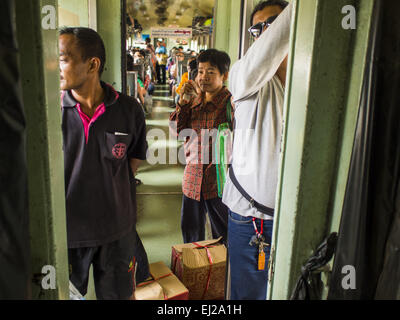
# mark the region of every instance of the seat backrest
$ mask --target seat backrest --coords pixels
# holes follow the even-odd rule
[[[144,75],[144,64],[142,63],[140,64],[134,64],[133,69],[134,72],[135,70],[138,74],[139,77],[143,82],[145,78]]]
[[[179,84],[181,80],[183,74],[187,72],[187,62],[183,61],[179,61],[177,67],[177,83]]]
[[[127,71],[127,93],[128,95],[133,97],[136,99],[138,94],[137,91],[138,76],[138,72],[136,71]]]

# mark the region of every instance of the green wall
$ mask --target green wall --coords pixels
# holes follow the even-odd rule
[[[105,44],[106,50],[106,65],[102,76],[102,80],[113,85],[119,92],[122,88],[121,69],[121,11],[120,0],[96,0],[97,24],[97,31],[101,36]],[[58,0],[60,18],[59,21],[59,26],[78,26],[89,27],[89,5],[88,0]]]
[[[216,0],[214,16],[214,48],[220,50],[227,52],[231,59],[231,65],[238,59],[239,55],[240,22],[241,0]]]
[[[78,26],[89,27],[89,17],[88,0],[58,0],[59,22],[59,26]]]
[[[97,31],[101,36],[105,44],[106,50],[106,62],[102,80],[114,86],[115,90],[122,91],[121,64],[121,9],[119,0],[97,0]]]

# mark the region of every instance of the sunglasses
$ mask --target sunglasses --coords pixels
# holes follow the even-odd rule
[[[248,29],[248,31],[254,38],[258,38],[262,33],[263,32],[265,27],[269,27],[274,21],[278,16],[279,15],[274,15],[276,16],[269,17],[266,21],[258,23],[252,26]]]

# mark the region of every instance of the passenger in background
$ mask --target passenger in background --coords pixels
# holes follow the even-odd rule
[[[157,47],[155,51],[156,52],[157,64],[156,69],[157,75],[157,79],[159,84],[166,84],[166,67],[168,56],[167,56],[165,47],[163,46],[162,45],[160,41],[157,42]]]
[[[134,64],[143,64],[145,71],[145,79],[144,82],[140,75],[138,75],[137,82],[137,98],[146,116],[151,112],[152,104],[152,98],[150,94],[149,90],[152,84],[148,73],[151,72],[150,67],[146,62],[146,55],[149,53],[142,49],[137,50],[132,50],[133,57],[128,53],[127,61],[128,71],[132,71]],[[135,177],[135,182],[138,187],[143,182]]]
[[[131,71],[133,70],[134,62],[133,56],[128,52],[127,55],[127,71]]]
[[[133,58],[134,56],[134,62],[137,64],[145,63],[144,59],[145,59],[146,54],[145,50],[141,49],[140,50],[136,50],[134,53]]]
[[[198,72],[198,66],[197,59],[194,59],[189,65],[190,69],[189,78],[190,79],[194,81],[196,81],[197,76]]]
[[[139,101],[141,104],[143,108],[145,113],[147,114],[148,113],[145,106],[145,102],[144,97],[146,96],[147,92],[147,91],[145,88],[143,81],[142,81],[139,76],[137,82],[138,97]]]
[[[156,82],[157,80],[157,58],[155,54],[149,50],[147,51],[150,51],[151,60],[152,64],[152,76],[153,82]]]
[[[147,54],[145,50],[137,50],[134,54],[134,63],[136,64],[143,65],[144,71],[144,76],[143,80],[141,76],[139,76],[138,80],[141,87],[145,89],[147,91],[142,91],[143,98],[144,97],[148,94],[150,83],[151,85],[151,67],[146,58]]]
[[[135,63],[139,63],[139,64],[143,63],[144,67],[144,79],[140,85],[146,90],[142,92],[144,103],[144,107],[146,114],[150,114],[152,111],[152,107],[153,103],[152,94],[154,92],[155,88],[154,84],[151,77],[152,75],[151,67],[151,63],[150,61],[146,50],[140,50],[135,53]]]
[[[177,78],[176,80],[177,72],[177,65],[176,63],[172,65],[171,66],[169,70],[169,86],[170,94],[172,97],[173,101],[170,107],[174,107],[175,109],[176,102],[175,104],[176,94],[176,86]]]
[[[167,60],[168,56],[166,54],[162,53],[157,53],[159,54],[156,54],[158,65],[157,75],[157,79],[159,84],[166,84],[166,68]]]
[[[173,87],[175,84],[175,80],[173,76],[173,73],[176,67],[175,64],[176,52],[179,50],[175,47],[174,47],[170,50],[170,54],[167,60],[167,67],[166,67],[168,74],[169,93],[172,97],[173,95],[173,90],[172,92]]]
[[[180,78],[178,76],[178,62],[184,61],[184,55],[183,53],[178,51],[175,56],[176,57],[176,61],[171,68],[170,76],[171,75],[173,80],[171,81],[172,83],[172,87],[171,91],[172,91],[173,102],[171,105],[171,107],[175,107],[176,103],[177,103],[176,96],[177,96],[176,92],[177,84],[178,86],[180,82]]]
[[[137,80],[137,95],[138,101],[142,107],[144,112],[146,113],[145,105],[145,101],[144,97],[146,96],[147,92],[147,91],[141,78],[139,74]],[[134,51],[134,56],[133,58],[131,54],[127,54],[127,71],[133,71],[134,69],[134,64],[141,63],[139,62],[143,63],[144,62],[140,60],[140,57],[143,57],[139,51]]]
[[[166,50],[165,45],[162,45],[164,44],[160,41],[157,41],[157,48],[155,50],[155,54],[162,53],[166,54],[167,53]]]
[[[230,284],[231,290],[227,297],[232,300],[266,300],[268,277],[268,263],[270,252],[280,153],[281,136],[283,127],[283,110],[287,60],[289,45],[290,23],[292,10],[286,1],[271,0],[258,3],[251,16],[252,27],[248,30],[256,40],[243,57],[233,65],[229,80],[230,89],[232,93],[235,113],[235,125],[232,164],[229,170],[229,175],[223,193],[223,202],[229,207],[228,246],[230,269]]]
[[[190,78],[189,74],[191,73],[192,69],[197,69],[197,62],[195,57],[193,57],[189,59],[187,65],[187,72],[186,72],[183,74],[180,82],[179,85],[176,90],[177,96],[176,100],[177,99],[179,99],[175,102],[178,102],[179,100],[180,95],[181,91],[182,88],[185,83],[188,82],[189,78]],[[191,80],[194,80],[192,77]]]
[[[175,56],[175,55],[178,50],[178,48],[177,47],[173,47],[170,51],[169,53],[168,64],[171,63],[173,63],[173,61],[171,61]]]
[[[151,44],[151,40],[150,38],[146,38],[145,40],[146,46],[146,48],[154,54],[155,54],[155,49],[152,43]]]
[[[210,49],[202,53],[198,58],[198,74],[197,81],[190,80],[183,85],[180,98],[175,110],[170,117],[171,130],[179,134],[185,129],[191,129],[197,134],[197,138],[188,136],[185,144],[186,164],[182,186],[183,194],[181,213],[181,226],[184,243],[205,240],[205,230],[206,212],[208,212],[212,230],[212,235],[215,239],[221,236],[225,242],[227,237],[228,209],[218,196],[215,159],[210,159],[214,152],[213,134],[221,123],[227,122],[227,103],[231,96],[224,84],[228,77],[230,58],[226,53],[214,49]],[[203,134],[209,130],[209,138]],[[209,158],[205,158],[208,153]]]
[[[160,42],[162,47],[164,47],[165,53],[167,54],[166,44],[164,38],[163,40],[162,38]]]

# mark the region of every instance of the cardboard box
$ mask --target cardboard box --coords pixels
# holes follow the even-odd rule
[[[172,247],[171,267],[173,271],[182,282],[189,290],[189,300],[215,300],[224,299],[224,295],[226,272],[226,261],[227,251],[225,246],[221,241],[222,237],[218,239],[210,240],[192,243],[176,245]]]
[[[139,284],[136,288],[135,292],[135,296],[136,300],[188,300],[189,293],[188,290],[181,282],[163,262],[158,262],[150,264],[150,273],[153,278],[148,281]]]

